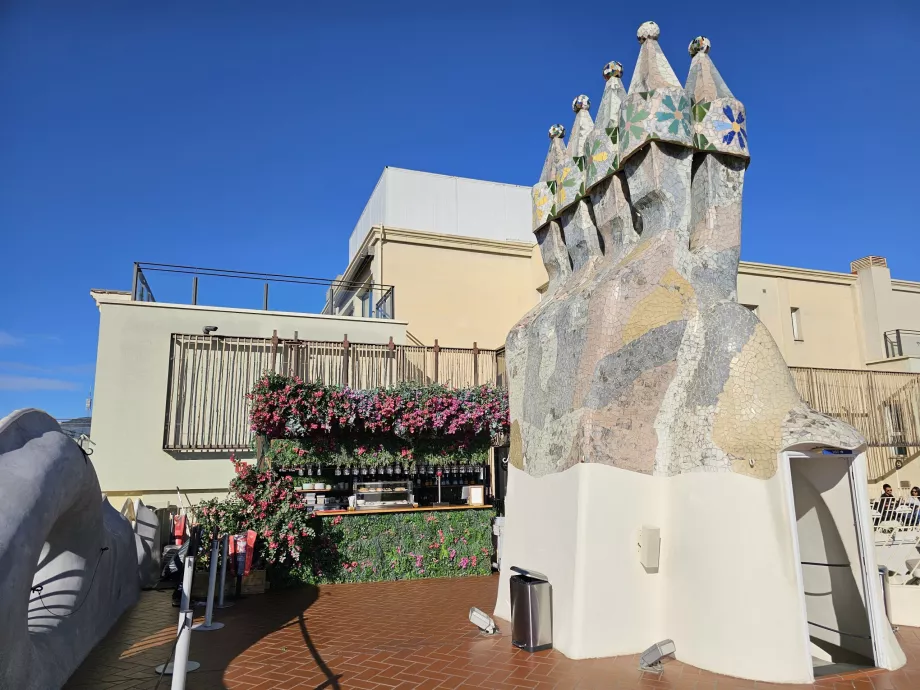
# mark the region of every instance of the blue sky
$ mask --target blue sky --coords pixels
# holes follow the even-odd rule
[[[681,79],[690,65],[686,45],[699,33],[711,38],[713,59],[748,113],[753,158],[745,185],[743,259],[841,271],[866,254],[886,255],[895,277],[920,281],[917,222],[920,98],[914,71],[920,15],[916,2],[624,3],[453,3],[445,10],[438,3],[182,2],[6,1],[0,8],[0,220],[5,259],[0,282],[0,411],[37,405],[60,417],[81,415],[93,381],[98,317],[89,288],[129,289],[133,260],[332,277],[347,264],[347,239],[384,165],[528,185],[538,177],[547,145],[546,129],[554,122],[572,125],[571,100],[583,91],[596,103],[603,89],[601,66],[613,58],[625,64],[627,84],[638,52],[635,29],[645,19],[659,22],[662,47]],[[163,279],[153,291],[189,290]],[[224,288],[207,286],[216,300]],[[258,287],[248,298],[258,307]]]

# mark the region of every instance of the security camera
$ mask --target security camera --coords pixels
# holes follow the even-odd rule
[[[469,620],[483,632],[487,634],[498,634],[499,631],[493,619],[481,610],[475,607],[471,607],[469,614]]]
[[[208,335],[218,330],[218,326],[206,326],[202,328],[204,335]]]

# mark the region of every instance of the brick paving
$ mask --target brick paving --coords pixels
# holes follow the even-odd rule
[[[839,690],[920,690],[920,629],[902,627],[897,635],[908,657],[908,667],[893,673],[877,671],[821,678],[814,686],[772,685],[741,680],[709,673],[675,661],[666,662],[663,676],[638,672],[638,656],[572,661],[553,650],[532,655],[512,647],[506,624],[500,636],[484,637],[466,620],[470,605],[491,612],[498,582],[497,576],[459,579],[337,585],[252,596],[214,614],[227,627],[215,632],[193,632],[190,658],[201,663],[201,669],[188,675],[188,690],[232,689],[251,690],[342,688],[362,690],[503,689],[572,689],[643,688],[647,690],[727,690],[810,687]],[[140,603],[121,619],[65,686],[66,690],[155,688],[157,680],[152,668],[167,658],[177,626],[177,610],[171,606],[169,592],[143,592]],[[159,689],[169,688],[169,677],[164,677]]]

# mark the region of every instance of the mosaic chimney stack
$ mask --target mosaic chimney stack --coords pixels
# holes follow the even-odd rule
[[[698,467],[768,477],[775,471],[775,454],[805,436],[853,449],[863,442],[855,430],[811,411],[801,403],[778,349],[756,316],[735,301],[740,242],[742,192],[749,151],[744,106],[730,91],[709,56],[710,40],[699,36],[689,45],[692,61],[686,87],[682,86],[658,44],[659,26],[649,21],[639,28],[640,55],[627,93],[622,86],[622,65],[612,61],[603,68],[605,84],[596,122],[591,120],[587,95],[574,99],[575,120],[563,151],[561,125],[550,128],[551,143],[541,179],[534,188],[534,229],[549,276],[548,296],[511,331],[507,345],[512,394],[512,463],[536,477],[584,462],[596,462],[648,473],[674,474]]]
[[[604,90],[592,122],[588,96],[580,95],[574,101],[575,119],[564,150],[562,126],[550,127],[550,146],[539,182],[533,188],[533,227],[549,279],[546,295],[510,332],[505,346],[509,376],[511,436],[506,543],[510,552],[502,561],[555,575],[554,590],[568,609],[558,614],[563,641],[556,647],[573,657],[637,653],[659,638],[672,637],[682,650],[662,603],[688,583],[706,579],[692,563],[685,563],[686,584],[666,577],[650,583],[640,579],[635,599],[661,613],[637,618],[632,634],[609,632],[587,602],[605,596],[587,570],[622,567],[625,583],[635,574],[620,562],[633,556],[634,534],[627,537],[621,554],[612,535],[621,525],[612,513],[600,521],[594,519],[593,500],[632,506],[637,500],[659,505],[645,520],[662,525],[663,559],[673,549],[704,552],[712,543],[678,545],[674,535],[694,521],[679,522],[665,543],[666,527],[677,507],[692,499],[682,492],[668,497],[691,474],[695,494],[719,502],[728,487],[735,501],[750,492],[749,504],[737,507],[741,516],[760,501],[767,515],[787,510],[777,468],[783,451],[820,446],[859,451],[866,443],[854,428],[810,409],[800,399],[782,355],[758,317],[736,301],[744,174],[750,157],[744,104],[734,96],[710,58],[710,41],[705,36],[690,42],[691,67],[683,87],[658,43],[659,27],[652,21],[638,27],[640,51],[628,92],[622,84],[623,66],[614,60],[603,67]],[[540,512],[549,502],[558,513],[574,515],[579,529],[566,535],[564,525],[546,521]],[[701,632],[719,614],[682,624],[688,636]],[[752,665],[739,675],[778,680],[770,671],[751,670],[758,660],[744,655]],[[640,519],[645,503],[622,519],[622,525]],[[753,518],[754,531],[767,530],[770,517]],[[503,615],[507,602],[500,587],[497,615]],[[782,539],[770,546],[785,554]],[[706,536],[687,534],[688,543]]]

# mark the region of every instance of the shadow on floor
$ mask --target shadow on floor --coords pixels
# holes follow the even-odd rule
[[[341,678],[341,674],[336,675],[331,671],[322,658],[312,641],[307,630],[304,612],[301,612],[298,616],[298,623],[305,643],[318,667],[326,676],[327,680],[317,686],[316,690],[328,687],[334,690],[340,690],[339,679]]]
[[[226,681],[245,682],[247,671],[246,663],[231,664],[248,650],[257,649],[262,641],[274,632],[297,626],[314,664],[327,679],[316,687],[340,690],[339,677],[327,665],[310,637],[306,621],[306,611],[319,599],[318,587],[309,586],[294,590],[285,590],[281,596],[266,593],[236,600],[233,607],[214,611],[214,620],[225,623],[225,628],[211,632],[195,631],[192,636],[189,658],[200,663],[200,668],[186,677],[188,690],[224,690],[230,686]],[[119,688],[153,689],[164,690],[170,687],[170,676],[158,677],[153,668],[166,662],[173,652],[178,620],[178,609],[171,606],[171,589],[144,591],[138,604],[125,613],[64,686],[64,690],[86,690],[109,686],[114,681],[124,682]],[[195,606],[195,623],[203,621],[205,606]]]
[[[326,680],[317,687],[339,690],[338,678],[324,661],[309,634],[306,621],[306,611],[319,599],[319,589],[314,586],[306,586],[293,590],[285,590],[281,593],[268,593],[238,600],[234,607],[216,612],[215,617],[225,622],[226,627],[212,633],[193,633],[190,658],[200,662],[202,667],[194,674],[194,680],[189,675],[189,688],[225,688],[229,687],[223,680],[245,681],[246,664],[234,664],[235,668],[228,672],[231,666],[243,653],[258,647],[261,641],[273,633],[296,625],[316,667],[326,676]],[[208,677],[208,682],[204,683],[204,677]]]

